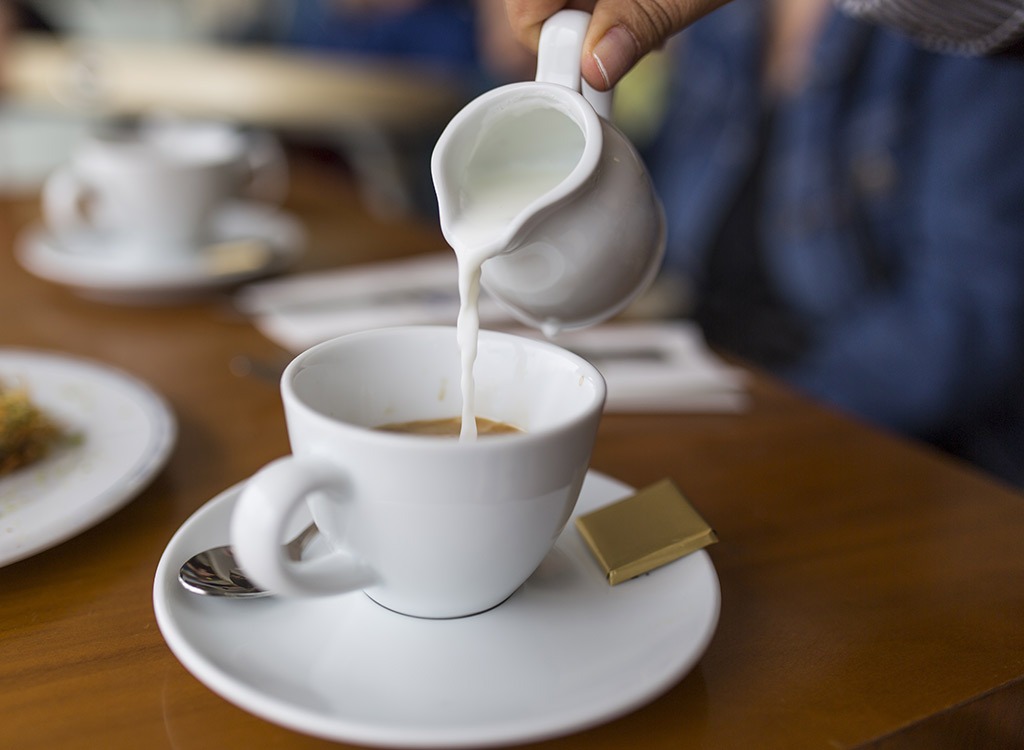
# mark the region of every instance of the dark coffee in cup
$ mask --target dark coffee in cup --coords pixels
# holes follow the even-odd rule
[[[420,420],[385,424],[375,428],[382,431],[399,432],[432,436],[458,437],[461,431],[462,419],[458,416],[449,418]],[[514,425],[477,416],[476,420],[477,432],[479,436],[524,432]]]

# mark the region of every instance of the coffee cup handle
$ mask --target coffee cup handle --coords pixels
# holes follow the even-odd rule
[[[370,566],[341,550],[307,561],[294,561],[288,557],[282,542],[289,519],[310,494],[317,491],[331,492],[339,496],[342,502],[350,502],[351,488],[346,474],[332,462],[309,457],[286,456],[267,465],[248,480],[235,506],[231,521],[231,542],[234,553],[243,571],[261,587],[275,594],[299,596],[336,594],[359,590],[375,582],[376,575]]]
[[[60,168],[45,181],[42,192],[42,206],[44,218],[49,227],[59,233],[68,233],[91,227],[90,223],[82,209],[91,190],[74,172],[67,168]]]
[[[602,118],[610,121],[612,112],[612,91],[597,91],[582,79],[580,64],[584,41],[591,17],[590,13],[578,10],[562,10],[549,17],[542,26],[537,57],[536,81],[560,84],[581,93]]]

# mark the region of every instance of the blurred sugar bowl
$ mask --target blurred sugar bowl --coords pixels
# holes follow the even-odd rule
[[[215,239],[216,215],[233,201],[243,198],[278,202],[287,190],[287,163],[282,149],[272,136],[248,134],[222,123],[154,119],[129,129],[113,129],[92,134],[75,151],[69,164],[54,171],[43,188],[43,214],[49,229],[66,247],[113,253],[144,261],[196,253]]]

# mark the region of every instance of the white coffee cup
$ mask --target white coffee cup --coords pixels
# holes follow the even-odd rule
[[[265,164],[255,165],[250,140],[241,131],[221,123],[181,122],[127,131],[95,134],[81,144],[68,165],[57,170],[45,183],[43,191],[43,214],[49,229],[59,238],[74,246],[74,239],[85,234],[105,241],[86,244],[108,250],[129,249],[133,256],[146,257],[196,253],[213,238],[213,219],[228,202],[243,194],[259,175],[267,172],[283,175],[283,153],[259,155]]]
[[[473,441],[375,430],[388,423],[457,417],[461,409],[459,354],[454,327],[401,327],[350,334],[311,348],[291,362],[282,376],[281,388],[292,454],[264,467],[246,483],[232,518],[231,541],[241,566],[258,584],[277,594],[308,596],[362,590],[380,605],[401,613],[428,618],[458,617],[485,611],[503,602],[532,574],[552,547],[573,511],[587,469],[606,393],[603,376],[587,361],[550,343],[491,331],[481,332],[475,369],[477,415],[512,424],[525,432],[485,436]],[[335,551],[321,558],[299,562],[289,560],[281,545],[294,514],[305,504]]]

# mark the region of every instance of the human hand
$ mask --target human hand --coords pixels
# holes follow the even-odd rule
[[[597,90],[609,90],[646,54],[663,45],[671,36],[729,0],[505,0],[506,10],[512,28],[518,40],[536,52],[542,23],[557,11],[567,8],[586,10],[593,14],[584,43],[581,67],[582,77]]]

